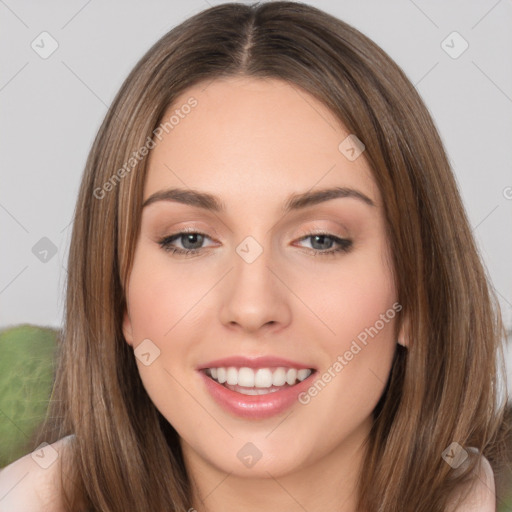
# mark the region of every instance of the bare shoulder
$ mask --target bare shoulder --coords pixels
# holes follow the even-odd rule
[[[457,508],[453,508],[453,502],[450,502],[452,506],[447,508],[448,512],[496,512],[496,500],[494,474],[491,466],[488,460],[482,456],[478,474],[475,478],[469,494],[463,503],[459,504]]]
[[[60,455],[73,436],[67,436],[52,444],[44,446],[39,449],[22,457],[0,470],[0,509],[4,512],[13,512],[21,510],[28,512],[62,512],[60,480]]]

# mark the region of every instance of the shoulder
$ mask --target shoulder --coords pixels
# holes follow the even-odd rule
[[[481,457],[479,466],[477,466],[478,471],[476,475],[470,491],[466,498],[462,503],[458,504],[457,508],[453,508],[453,500],[451,502],[452,506],[447,509],[448,512],[496,512],[496,503],[494,473],[489,462],[485,457]]]
[[[33,452],[26,455],[0,470],[0,509],[5,512],[13,512],[21,510],[25,512],[62,512],[60,478],[60,455],[73,436],[67,436],[52,444],[43,446]]]

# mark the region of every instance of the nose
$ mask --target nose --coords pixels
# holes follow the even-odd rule
[[[253,333],[263,330],[280,330],[290,323],[291,313],[289,301],[291,293],[285,284],[286,280],[272,260],[270,250],[265,249],[254,261],[246,260],[237,253],[233,254],[233,269],[228,273],[222,287],[220,318],[222,324],[232,329],[236,327],[244,331]]]

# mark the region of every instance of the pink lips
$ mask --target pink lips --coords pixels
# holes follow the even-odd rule
[[[299,369],[315,369],[311,366],[294,361],[278,357],[270,356],[262,356],[251,358],[240,356],[232,356],[226,358],[218,359],[201,365],[196,369],[200,370],[208,368],[228,367],[230,366],[239,368],[243,367],[256,368],[266,368],[283,367]]]
[[[235,416],[250,419],[263,419],[272,417],[285,411],[298,401],[298,395],[309,387],[312,383],[311,376],[315,374],[315,370],[307,379],[292,386],[283,386],[281,390],[262,395],[245,395],[231,390],[220,384],[207,375],[204,370],[208,368],[228,367],[233,366],[239,368],[243,367],[256,368],[266,368],[285,367],[299,369],[314,369],[313,367],[293,361],[271,356],[252,358],[235,356],[209,362],[197,368],[207,390],[211,397],[224,409]]]

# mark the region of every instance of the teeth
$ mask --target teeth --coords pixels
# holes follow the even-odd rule
[[[217,374],[217,381],[222,384],[226,382],[226,373],[227,373],[225,368],[218,368],[212,370],[216,370]],[[213,378],[213,373],[211,375]]]
[[[263,388],[270,388],[272,385],[272,373],[269,369],[263,368],[265,369],[258,369],[254,374],[254,370],[248,368],[244,368],[251,372],[254,376],[254,387]],[[246,385],[244,381],[240,379],[239,385],[244,386]]]
[[[297,373],[297,377],[299,381],[303,381],[304,380],[311,375],[312,371],[309,369],[299,369]]]
[[[275,386],[282,386],[285,384],[286,380],[287,372],[285,368],[280,367],[275,370],[272,375],[272,384]]]
[[[301,381],[305,380],[312,373],[312,369],[298,369],[279,367],[275,369],[266,368],[254,369],[246,367],[239,368],[233,367],[221,367],[217,368],[209,368],[205,370],[206,374],[210,376],[218,382],[227,386],[241,386],[249,388],[270,388],[274,386],[278,387],[287,385],[292,386]]]
[[[268,389],[268,388],[263,389],[259,388],[255,388],[235,386],[226,385],[227,388],[242,394],[247,395],[262,395],[272,393],[280,390],[276,387]]]
[[[226,372],[227,376],[227,381],[226,379],[227,384],[232,385],[237,385],[238,383],[238,373],[237,369],[233,367],[229,367]]]
[[[232,384],[237,385],[247,387],[255,387],[255,383],[256,377],[254,372],[252,369],[244,367],[237,371],[236,368],[230,368],[234,375],[235,375],[234,380],[237,381]],[[262,387],[261,385],[257,387]]]

